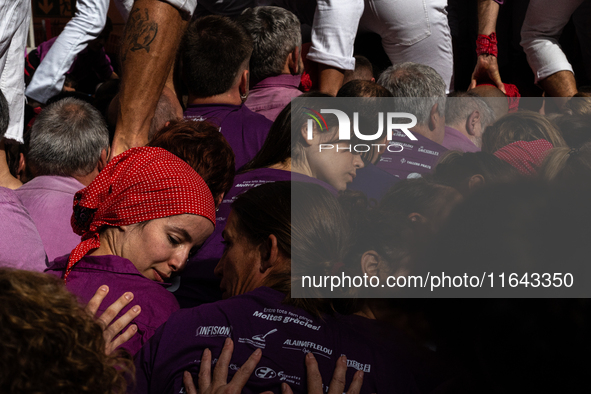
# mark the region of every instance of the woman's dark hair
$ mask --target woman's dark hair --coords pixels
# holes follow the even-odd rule
[[[329,192],[319,185],[297,182],[273,182],[251,189],[240,195],[232,205],[232,211],[237,219],[237,229],[254,245],[263,245],[271,234],[276,236],[279,250],[286,256],[291,258],[291,269],[276,273],[267,281],[269,286],[286,294],[285,303],[302,308],[315,315],[332,312],[331,301],[318,298],[291,298],[292,276],[297,283],[302,275],[328,274],[335,264],[342,262],[349,235],[346,217],[336,198]]]
[[[561,132],[568,146],[572,148],[580,148],[582,145],[591,140],[591,114],[581,115],[576,115],[563,115],[559,116],[553,120]]]
[[[363,80],[352,80],[343,85],[339,90],[336,97],[393,97],[392,93],[388,90],[382,86],[374,82]]]
[[[217,127],[206,121],[177,120],[170,123],[155,134],[148,146],[163,148],[177,156],[190,165],[203,179],[208,186],[216,202],[216,207],[219,202],[218,197],[228,192],[232,186],[235,172],[235,156],[229,144]]]
[[[391,212],[401,214],[407,217],[413,213],[417,213],[426,218],[435,231],[445,220],[450,211],[460,199],[458,192],[451,187],[423,178],[416,179],[407,179],[397,183],[386,193],[380,202],[379,209],[382,212]]]
[[[261,149],[253,159],[242,167],[242,172],[260,168],[265,168],[280,163],[284,162],[291,157],[293,140],[292,133],[292,104],[290,103],[282,110],[273,123],[266,139]],[[318,92],[311,92],[298,96],[303,98],[308,97],[316,97],[323,98],[332,97],[330,95]],[[302,107],[295,105],[295,114],[301,114]],[[302,118],[302,123],[306,121]]]
[[[518,141],[533,141],[543,139],[549,142],[555,147],[565,147],[566,143],[561,134],[554,124],[545,117],[535,112],[527,111],[514,112],[504,116],[499,119],[493,124],[487,127],[482,137],[482,151],[488,153],[493,153],[505,146]]]
[[[349,275],[363,275],[361,264],[362,256],[369,251],[374,251],[378,253],[384,263],[380,267],[380,275],[393,275],[402,270],[410,270],[416,248],[428,242],[424,236],[427,234],[427,228],[424,223],[412,221],[407,214],[380,206],[372,206],[366,196],[361,192],[348,190],[339,195],[339,201],[347,214],[352,233],[351,242],[347,249],[344,271]],[[348,305],[351,309],[346,312],[353,312],[364,303],[358,300]],[[352,289],[349,295],[352,299],[363,294],[363,289]],[[374,289],[372,295],[376,295]]]
[[[484,179],[486,184],[509,182],[519,177],[519,173],[513,166],[491,154],[483,152],[469,152],[451,151],[446,153],[436,166],[433,178],[437,182],[454,188],[460,192],[463,196],[469,195],[471,191],[468,184],[471,177],[475,175],[481,175]]]

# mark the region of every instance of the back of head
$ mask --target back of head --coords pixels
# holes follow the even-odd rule
[[[373,67],[370,61],[365,56],[355,55],[355,70],[351,71],[345,71],[344,76],[343,84],[347,83],[354,80],[359,80],[372,81],[374,77],[373,74]]]
[[[590,190],[587,183],[577,190],[566,188],[555,188],[546,183],[522,179],[519,183],[499,184],[476,191],[453,211],[448,221],[438,234],[437,239],[432,245],[429,261],[441,268],[444,263],[445,272],[479,273],[495,271],[502,272],[576,272],[587,275],[588,266],[590,223],[588,219],[590,212],[589,198]]]
[[[429,119],[430,112],[434,105],[438,103],[438,112],[440,116],[444,116],[445,112],[446,92],[446,85],[441,76],[432,68],[426,65],[408,62],[391,66],[382,73],[378,79],[378,83],[390,91],[394,97],[402,98],[397,103],[396,111],[413,113],[417,118],[418,124],[427,124]]]
[[[580,148],[574,148],[562,147],[551,149],[545,158],[539,171],[539,174],[543,179],[565,183],[571,183],[575,184],[588,182],[588,180],[591,175],[591,143],[587,143]]]
[[[291,12],[281,7],[262,6],[262,7],[249,8],[244,11],[238,20],[250,34],[253,41],[253,48],[250,64],[251,79],[254,83],[269,77],[282,74],[287,57],[295,48],[301,46],[301,32],[299,19]]]
[[[157,133],[148,146],[163,148],[177,156],[189,164],[203,179],[209,188],[217,205],[220,201],[223,194],[227,193],[232,186],[235,172],[234,154],[230,146],[217,127],[206,121],[199,122],[187,120],[181,120],[172,122]]]
[[[480,97],[494,110],[495,114],[495,118],[497,119],[507,114],[509,110],[509,105],[507,97],[502,91],[495,86],[489,85],[480,85],[470,90],[471,93],[476,95]]]
[[[466,153],[458,151],[451,151],[443,156],[437,165],[434,175],[434,179],[438,182],[452,187],[459,191],[462,195],[467,196],[478,186],[480,186],[511,181],[517,178],[520,174],[511,165],[491,154],[483,152],[470,153]],[[473,177],[478,175],[483,178],[475,181]]]
[[[392,97],[392,94],[385,88],[377,83],[365,80],[355,79],[357,80],[352,80],[344,84],[339,90],[336,97]]]
[[[83,176],[92,172],[100,161],[102,151],[109,149],[109,134],[104,120],[100,113],[90,104],[75,98],[65,98],[46,107],[37,118],[31,130],[30,143],[28,158],[34,174],[41,175]]]
[[[181,106],[174,92],[169,88],[165,86],[159,99],[156,106],[148,134],[148,141],[151,141],[155,134],[169,122],[175,120],[182,119],[183,111]],[[120,110],[120,97],[118,93],[113,98],[108,105],[106,118],[108,126],[111,130],[114,130],[116,126],[118,114]]]
[[[565,104],[565,109],[574,115],[591,115],[591,96],[587,93],[583,93],[579,92],[571,99]]]
[[[482,137],[482,152],[493,153],[505,146],[518,141],[533,141],[542,139],[547,141],[555,147],[564,147],[566,144],[558,129],[547,119],[543,116],[537,113],[528,111],[522,111],[506,115],[487,128]]]
[[[0,140],[3,138],[8,128],[9,122],[9,106],[7,101],[4,95],[0,89]]]
[[[247,69],[253,46],[252,39],[246,30],[238,23],[222,16],[206,16],[196,20],[189,25],[179,48],[183,80],[187,86],[189,93],[198,98],[204,98],[219,95],[228,91],[233,87],[240,75],[241,70]]]
[[[125,393],[127,385],[124,374],[132,368],[131,362],[104,355],[105,344],[101,327],[82,308],[72,294],[68,292],[61,281],[55,276],[33,272],[0,268],[0,324],[4,336],[0,343],[0,366],[2,370],[0,377],[0,392],[20,394],[31,393]]]
[[[384,196],[379,204],[380,210],[400,213],[406,217],[413,217],[412,214],[418,214],[414,220],[425,220],[430,226],[434,230],[438,229],[440,225],[444,222],[452,209],[461,199],[461,195],[453,188],[422,178],[416,179],[406,179],[399,182],[392,187]]]
[[[254,245],[262,245],[271,234],[276,235],[278,250],[291,259],[291,270],[277,273],[269,279],[270,286],[287,294],[286,302],[305,309],[314,314],[328,312],[330,303],[324,300],[306,298],[293,300],[290,296],[293,276],[312,275],[318,272],[324,274],[330,271],[333,265],[341,260],[349,234],[345,215],[335,197],[321,186],[309,183],[293,182],[273,182],[251,189],[240,195],[232,205],[232,212],[237,216],[238,228]]]
[[[572,148],[578,148],[582,146],[587,142],[591,140],[591,136],[589,132],[591,128],[591,114],[581,115],[572,115],[564,114],[553,119],[554,124],[556,125],[568,146]]]
[[[156,107],[148,135],[148,140],[151,141],[155,134],[164,127],[169,122],[175,120],[182,119],[183,112],[179,102],[171,89],[164,87],[161,95],[157,103]]]
[[[461,92],[449,97],[446,101],[445,116],[446,125],[453,127],[461,124],[465,124],[468,118],[474,111],[478,111],[480,114],[480,122],[483,129],[494,122],[496,118],[493,109],[481,98],[475,94],[470,92]]]

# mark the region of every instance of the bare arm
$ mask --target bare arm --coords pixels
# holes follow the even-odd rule
[[[491,55],[479,55],[477,58],[477,63],[471,78],[470,89],[476,87],[478,83],[487,82],[491,82],[498,87],[501,91],[506,92],[499,73],[497,58]],[[478,0],[478,34],[489,35],[496,32],[496,24],[500,5],[492,0]]]
[[[122,66],[122,79],[120,93],[120,107],[118,115],[116,129],[111,152],[111,158],[130,148],[145,145],[148,141],[148,133],[157,103],[163,88],[170,74],[175,55],[183,33],[188,23],[177,9],[167,3],[155,0],[137,0],[134,4],[127,23],[121,52]]]

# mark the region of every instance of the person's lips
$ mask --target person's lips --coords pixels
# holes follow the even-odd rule
[[[153,268],[155,280],[159,282],[164,282],[164,281],[169,279],[169,276],[168,276],[161,272]]]

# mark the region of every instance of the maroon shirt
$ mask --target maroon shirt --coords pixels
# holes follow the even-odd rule
[[[141,309],[140,315],[133,320],[139,331],[128,341],[121,346],[133,355],[138,352],[141,347],[169,317],[174,312],[179,309],[178,304],[172,294],[165,289],[163,284],[151,280],[142,275],[128,259],[112,255],[104,256],[86,256],[76,264],[68,277],[66,286],[69,291],[77,296],[81,303],[86,304],[94,295],[101,285],[109,285],[109,292],[99,308],[99,313],[103,312],[122,295],[130,290],[134,295],[133,301],[119,313],[113,321],[115,321],[135,305],[139,305]],[[70,256],[65,255],[53,261],[45,271],[62,278]]]

